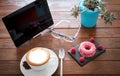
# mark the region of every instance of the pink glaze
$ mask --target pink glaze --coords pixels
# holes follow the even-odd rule
[[[84,57],[90,57],[94,56],[94,55],[96,52],[96,48],[94,44],[90,42],[86,41],[85,41],[81,43],[79,49],[80,54]]]

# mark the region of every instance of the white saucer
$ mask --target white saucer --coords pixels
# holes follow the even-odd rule
[[[44,68],[46,69],[41,70],[37,70],[37,71],[32,69],[28,69],[28,70],[23,67],[23,62],[27,60],[25,58],[26,53],[22,58],[20,64],[20,68],[21,72],[25,75],[23,76],[50,76],[57,70],[58,64],[58,58],[56,54],[51,50],[49,49],[50,54],[50,58],[49,62],[48,67]]]

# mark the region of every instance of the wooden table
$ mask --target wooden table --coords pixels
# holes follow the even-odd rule
[[[59,48],[63,47],[65,49],[66,53],[64,60],[64,76],[102,76],[100,75],[107,76],[120,76],[120,0],[104,0],[107,1],[109,4],[107,6],[108,9],[114,13],[117,19],[118,20],[114,21],[112,25],[106,24],[104,24],[104,21],[99,18],[98,23],[97,21],[97,26],[94,28],[89,29],[82,27],[77,38],[77,40],[72,43],[66,42],[62,40],[58,40],[54,38],[48,33],[42,36],[39,36],[35,38],[28,41],[19,47],[17,49],[14,45],[2,21],[1,22],[1,18],[14,11],[22,7],[31,2],[33,1],[31,0],[0,0],[0,76],[23,76],[23,75],[20,70],[20,61],[23,55],[29,50],[37,46],[44,47],[51,49],[58,55],[58,52]],[[92,61],[86,65],[82,67],[78,65],[75,61],[67,52],[70,48],[75,46],[81,42],[91,37],[94,37],[98,42],[106,48],[106,52]],[[48,0],[48,1],[53,18],[55,23],[63,19],[71,20],[74,21],[75,19],[70,17],[70,9],[80,0]],[[64,26],[61,26],[61,28],[59,30],[69,33],[71,33],[76,30],[76,26],[72,25],[72,28],[74,29],[69,29]],[[55,72],[53,76],[59,76],[59,68],[60,70],[59,66],[56,72]]]

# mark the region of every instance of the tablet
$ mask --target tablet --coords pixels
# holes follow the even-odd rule
[[[2,18],[3,21],[13,41],[16,47],[20,46],[21,45],[27,41],[32,38],[36,35],[38,34],[52,25],[53,25],[53,21],[49,8],[48,4],[46,0],[39,0],[35,1],[25,6],[10,14]]]

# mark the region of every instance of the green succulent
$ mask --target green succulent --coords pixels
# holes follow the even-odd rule
[[[95,8],[98,8],[100,12],[102,20],[103,18],[105,22],[106,23],[108,23],[112,24],[112,21],[116,19],[113,14],[109,11],[105,9],[105,7],[107,3],[103,1],[100,1],[100,2],[96,0],[85,0],[83,4],[88,10],[90,10],[94,11]],[[74,5],[74,9],[73,7],[71,11],[72,11],[72,17],[73,15],[76,19],[77,17],[80,13],[79,7],[75,6]]]
[[[95,0],[87,0],[85,1],[84,1],[83,5],[87,7],[85,8],[87,8],[94,11],[94,8],[98,8],[97,7],[99,4],[99,2]]]
[[[80,13],[79,7],[75,6],[74,5],[74,9],[73,7],[71,11],[73,12],[72,14],[76,19],[77,17]]]

